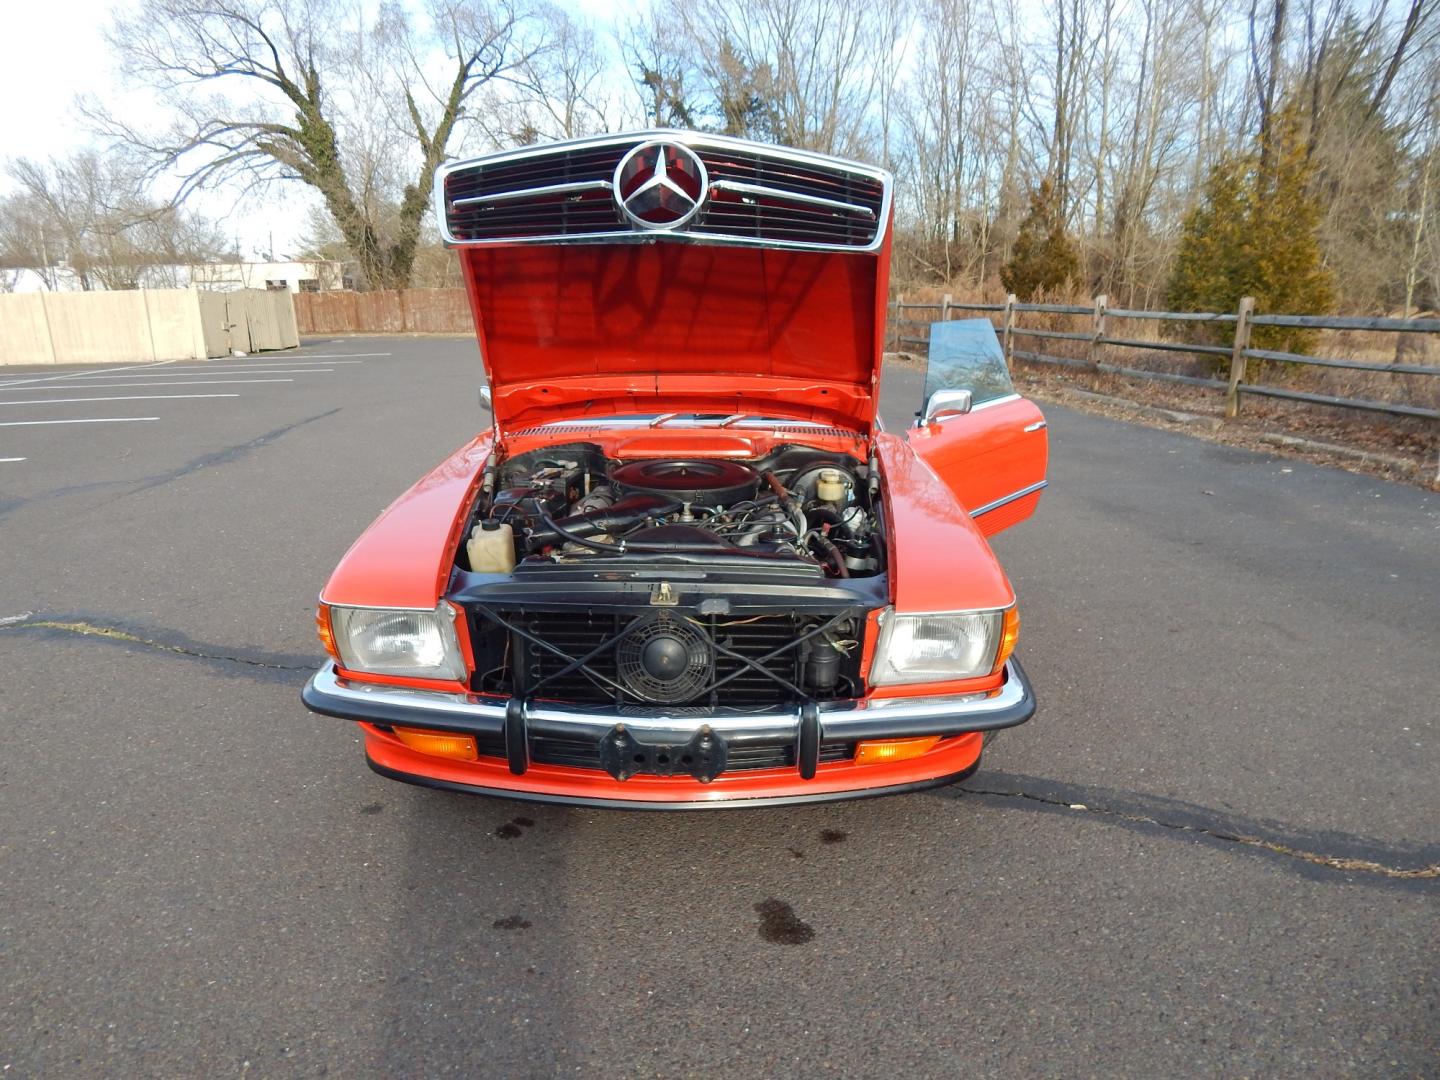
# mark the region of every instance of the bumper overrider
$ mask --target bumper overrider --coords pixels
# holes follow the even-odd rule
[[[1005,681],[997,691],[959,695],[807,702],[788,708],[609,708],[377,685],[343,678],[328,661],[307,683],[300,697],[310,711],[362,723],[370,768],[389,777],[433,787],[538,801],[634,808],[689,808],[821,801],[908,791],[955,781],[977,768],[984,733],[1024,723],[1036,712],[1035,695],[1020,663],[1012,657],[1005,665]],[[822,746],[940,735],[934,750],[903,762],[863,765],[822,759]],[[451,761],[411,750],[390,733],[397,726],[471,735],[492,753],[475,761]],[[532,746],[553,741],[590,748],[596,768],[532,761]],[[750,749],[786,746],[794,764],[754,772],[726,768]]]

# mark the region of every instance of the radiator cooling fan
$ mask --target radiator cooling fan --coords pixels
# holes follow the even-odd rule
[[[691,699],[710,682],[713,669],[713,653],[709,639],[700,628],[669,613],[657,613],[646,617],[642,625],[631,630],[616,647],[616,658],[619,680],[628,691],[643,700],[655,703],[676,703]]]

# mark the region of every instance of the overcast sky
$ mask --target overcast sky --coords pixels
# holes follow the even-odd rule
[[[115,0],[8,0],[5,4],[8,47],[0,68],[0,158],[28,157],[41,159],[73,152],[93,141],[73,106],[76,96],[92,94],[112,104],[123,104],[125,115],[134,121],[160,115],[143,94],[121,94],[114,63],[103,36],[114,10],[131,6]],[[236,238],[245,258],[269,249],[272,241],[278,256],[291,254],[307,226],[311,195],[299,184],[274,187],[262,197],[238,198],[232,191],[201,195],[194,207],[219,222],[226,235]],[[603,21],[643,0],[559,0],[560,6]],[[0,173],[0,191],[11,189],[10,180]]]

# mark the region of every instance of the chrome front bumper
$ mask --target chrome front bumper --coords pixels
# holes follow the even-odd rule
[[[564,738],[604,738],[619,725],[652,738],[686,742],[704,725],[730,743],[763,743],[791,740],[869,740],[988,731],[1017,725],[1029,720],[1036,710],[1035,696],[1019,662],[1012,658],[1005,666],[1005,681],[1000,690],[976,694],[823,702],[782,709],[723,707],[715,709],[665,708],[603,708],[508,700],[493,696],[378,686],[341,678],[328,662],[303,687],[302,701],[312,712],[374,724],[414,726],[515,740],[528,734]]]

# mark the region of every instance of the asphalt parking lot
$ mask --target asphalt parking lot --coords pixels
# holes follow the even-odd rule
[[[1440,863],[1440,495],[1050,407],[1052,480],[1036,518],[997,540],[1024,612],[1020,653],[1041,697],[1040,715],[988,747],[983,769],[959,788],[810,808],[663,815],[558,808],[485,800],[398,785],[369,773],[350,725],[306,713],[297,690],[321,657],[312,627],[313,599],[340,555],[380,508],[487,421],[476,403],[479,357],[467,339],[344,339],[308,343],[299,353],[120,370],[0,370],[0,1044],[3,1076],[786,1075],[1440,1075],[1440,880],[1412,872]],[[916,375],[895,369],[886,380],[886,422],[899,429],[919,398]]]

